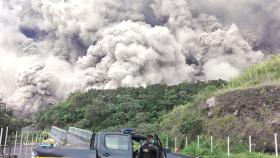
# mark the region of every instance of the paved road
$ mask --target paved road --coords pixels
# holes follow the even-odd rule
[[[71,149],[89,149],[90,144],[86,142],[85,142],[79,138],[71,134],[67,134],[67,144],[62,148]]]

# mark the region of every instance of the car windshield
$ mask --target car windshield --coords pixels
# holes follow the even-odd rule
[[[107,135],[105,138],[105,143],[107,148],[111,149],[124,150],[128,150],[129,146],[129,138],[128,136],[116,135]]]

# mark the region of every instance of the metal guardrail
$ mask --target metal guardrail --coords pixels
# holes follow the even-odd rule
[[[67,131],[64,130],[54,126],[52,126],[51,131],[49,134],[51,138],[55,140],[57,143],[55,144],[60,145],[64,145],[67,141]]]
[[[90,141],[93,133],[92,131],[88,131],[88,130],[81,129],[74,127],[69,127],[68,131],[69,133],[78,137],[82,139],[82,140],[89,141]]]

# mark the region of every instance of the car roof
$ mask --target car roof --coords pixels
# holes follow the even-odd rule
[[[128,136],[131,135],[132,139],[136,141],[145,140],[146,140],[146,137],[142,135],[136,134],[125,134],[121,132],[100,132],[97,134],[101,134],[112,135],[110,134],[115,135],[124,135]]]
[[[98,132],[98,134],[108,134],[106,135],[110,134],[114,135],[112,134],[121,135],[127,135],[129,134],[125,134],[120,132]]]

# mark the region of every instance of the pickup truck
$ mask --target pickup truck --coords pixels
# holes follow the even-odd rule
[[[92,135],[89,149],[65,149],[61,148],[47,149],[34,149],[33,157],[38,158],[52,157],[52,158],[56,157],[79,158],[137,158],[138,152],[137,148],[139,149],[140,145],[147,139],[145,136],[134,134],[122,132],[100,132]],[[165,158],[192,158],[192,157],[170,152],[170,150],[163,148],[160,140],[156,135],[157,144]]]

